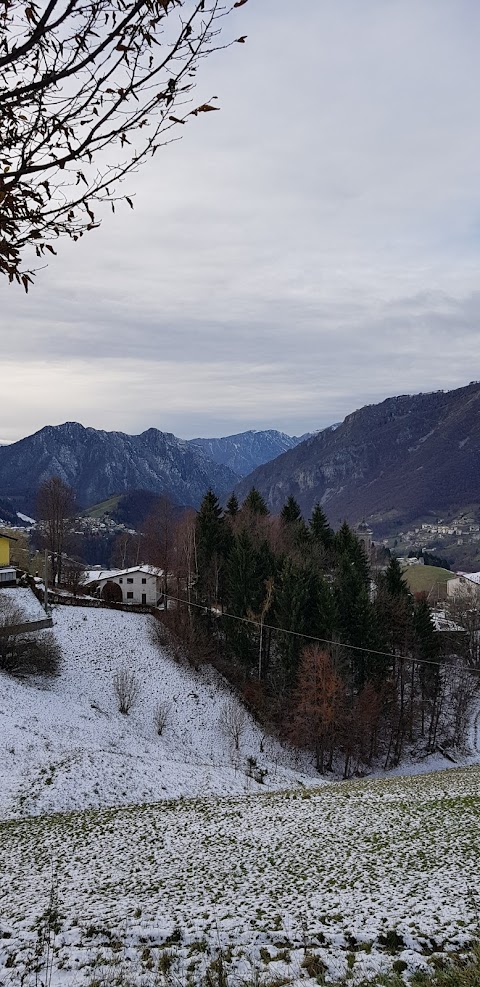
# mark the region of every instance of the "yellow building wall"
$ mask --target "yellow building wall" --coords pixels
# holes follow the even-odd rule
[[[8,539],[0,535],[0,565],[9,565],[10,561],[10,545]]]

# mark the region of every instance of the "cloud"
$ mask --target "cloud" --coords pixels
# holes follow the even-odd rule
[[[468,381],[477,362],[479,225],[477,94],[480,76],[476,47],[480,9],[474,0],[375,0],[332,2],[265,0],[240,7],[232,33],[248,34],[248,44],[219,53],[204,64],[198,91],[200,98],[218,95],[221,112],[190,122],[182,141],[163,149],[128,185],[136,206],[105,217],[102,227],[74,245],[65,243],[28,297],[4,288],[2,351],[8,363],[7,393],[16,399],[15,418],[2,434],[12,440],[47,423],[72,419],[100,427],[138,431],[152,424],[187,436],[269,426],[300,432],[336,421],[355,408],[395,393],[459,386]]]

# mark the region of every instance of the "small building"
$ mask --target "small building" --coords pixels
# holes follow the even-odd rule
[[[6,587],[17,586],[16,570],[14,567],[8,566],[2,566],[0,569],[0,588]]]
[[[163,571],[147,564],[133,567],[124,569],[108,569],[94,568],[85,572],[82,582],[84,588],[91,591],[93,595],[111,602],[121,602],[134,605],[157,605],[162,594]]]
[[[480,600],[480,573],[468,573],[460,572],[454,577],[448,580],[447,585],[447,597],[454,598],[469,599],[478,603]]]
[[[1,532],[0,535],[0,567],[6,566],[10,566],[10,543],[18,540],[14,537],[5,533]]]

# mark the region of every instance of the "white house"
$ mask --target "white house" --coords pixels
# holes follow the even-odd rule
[[[478,603],[480,600],[480,572],[470,573],[459,572],[455,577],[448,580],[447,585],[447,596],[453,598],[470,599]]]
[[[124,569],[111,569],[107,570],[100,567],[95,567],[86,571],[82,580],[82,585],[100,598],[110,599],[110,601],[137,604],[157,605],[162,594],[163,571],[147,564]]]

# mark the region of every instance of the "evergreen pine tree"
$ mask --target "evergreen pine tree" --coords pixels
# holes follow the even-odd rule
[[[197,567],[197,591],[201,599],[210,604],[221,596],[222,571],[228,547],[227,531],[218,499],[212,490],[209,490],[203,499],[197,515],[196,523]]]
[[[375,613],[369,595],[369,588],[362,565],[356,565],[348,552],[343,552],[339,559],[335,577],[334,593],[337,617],[337,630],[342,642],[363,649],[376,649],[377,643]],[[360,691],[375,671],[376,663],[374,656],[363,650],[351,653],[351,670],[355,689]],[[355,555],[357,550],[350,545],[351,550]]]
[[[334,533],[328,522],[326,515],[321,505],[317,503],[313,510],[309,526],[311,537],[313,542],[322,546],[327,552],[332,546],[334,537]]]
[[[262,542],[258,549],[247,529],[241,529],[235,537],[229,554],[226,572],[226,599],[228,612],[240,617],[256,617],[260,612],[265,592],[265,584],[268,579],[273,577],[274,567],[274,559],[266,542]],[[225,625],[228,644],[233,655],[241,660],[244,664],[251,665],[256,664],[258,648],[257,642],[258,632],[255,627],[227,618]]]
[[[294,524],[302,520],[300,508],[294,497],[290,495],[282,509],[280,516],[283,524],[288,525]]]
[[[226,508],[225,515],[231,519],[234,519],[237,515],[239,511],[239,504],[236,495],[232,493],[227,503]]]
[[[404,597],[411,596],[399,562],[396,557],[392,557],[384,576],[386,590],[393,596],[402,596]]]
[[[258,490],[253,486],[244,501],[242,507],[244,510],[248,511],[254,515],[263,516],[268,516],[269,512],[265,500]]]
[[[289,496],[281,512],[280,516],[283,532],[284,549],[287,554],[291,554],[299,560],[303,559],[309,539],[309,534],[308,529],[303,519],[300,508],[298,504],[293,496]]]
[[[275,636],[277,652],[280,662],[284,687],[289,689],[295,685],[300,653],[305,644],[305,640],[295,635],[307,633],[310,605],[311,605],[309,580],[304,568],[294,562],[291,558],[287,557],[279,574],[273,613],[275,623],[278,627],[296,633],[288,634],[282,634],[280,630]]]
[[[350,553],[355,536],[353,532],[345,520],[334,536],[334,544],[335,550],[338,556]]]

